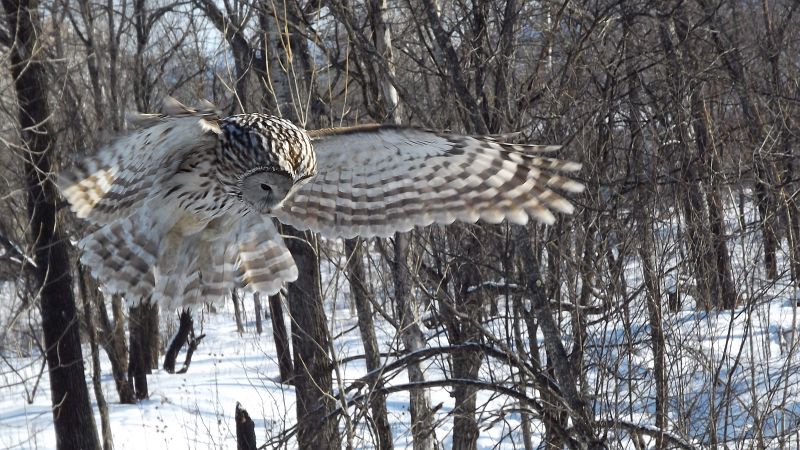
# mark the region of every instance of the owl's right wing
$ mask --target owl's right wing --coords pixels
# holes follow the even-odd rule
[[[481,219],[494,224],[506,219],[516,223],[524,223],[531,217],[549,224],[555,220],[552,211],[571,213],[574,207],[556,191],[581,192],[584,186],[559,173],[578,171],[581,164],[548,157],[558,146],[523,145],[502,143],[493,138],[453,135],[420,129],[389,126],[369,125],[310,132],[317,159],[317,175],[286,199],[281,208],[272,212],[278,219],[299,229],[311,229],[327,237],[382,236],[434,223],[448,224],[456,220],[474,222]]]
[[[98,151],[96,155],[88,157],[77,163],[70,169],[58,174],[57,180],[58,186],[77,216],[101,225],[109,223],[116,219],[129,216],[150,197],[158,194],[160,181],[168,178],[178,168],[185,154],[211,151],[217,143],[220,131],[215,117],[186,108],[183,114],[176,110],[180,104],[175,101],[168,101],[165,109],[170,115],[140,115],[137,120],[142,127],[122,136]]]

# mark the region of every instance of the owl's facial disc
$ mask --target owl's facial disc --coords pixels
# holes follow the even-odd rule
[[[279,206],[289,192],[293,184],[291,177],[284,172],[276,172],[264,170],[251,173],[242,178],[239,185],[241,190],[241,199],[254,211],[264,214],[268,214],[275,208]]]

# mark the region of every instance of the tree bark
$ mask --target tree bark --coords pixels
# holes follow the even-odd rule
[[[31,242],[36,265],[34,272],[39,291],[46,360],[48,365],[56,442],[58,449],[99,449],[100,445],[85,379],[79,332],[67,244],[56,219],[57,193],[50,177],[53,148],[52,135],[47,123],[51,115],[47,102],[47,80],[45,62],[39,59],[47,54],[41,50],[47,43],[37,38],[44,35],[39,25],[38,4],[27,0],[2,0],[7,28],[14,41],[10,50],[11,72],[17,97],[21,141],[26,149],[23,155]]]
[[[163,368],[166,372],[171,374],[175,373],[175,365],[176,359],[183,345],[187,343],[189,335],[193,328],[193,320],[191,312],[189,308],[184,308],[179,315],[179,327],[168,348],[164,358]]]
[[[147,338],[147,328],[148,323],[144,309],[148,306],[143,303],[134,307],[130,308],[129,317],[130,348],[129,351],[128,378],[132,383],[134,392],[137,399],[145,399],[149,397],[147,378],[150,368]]]
[[[381,360],[379,346],[375,332],[375,326],[373,318],[373,311],[369,300],[370,294],[367,287],[363,259],[363,247],[359,239],[345,239],[345,247],[347,258],[347,264],[346,268],[352,297],[355,303],[358,319],[358,325],[365,352],[366,367],[368,372],[379,370],[381,366]],[[390,424],[388,420],[385,396],[377,394],[371,397],[370,406],[372,413],[372,419],[375,425],[377,442],[376,447],[380,449],[388,450],[393,448],[393,442]],[[369,388],[373,390],[380,389],[383,384],[381,377],[376,377],[375,383]]]
[[[738,98],[749,139],[749,145],[753,152],[754,158],[753,162],[755,171],[754,189],[756,196],[756,206],[761,218],[761,229],[763,238],[765,271],[768,278],[773,280],[777,279],[777,258],[778,238],[775,230],[776,206],[772,187],[778,182],[774,167],[762,151],[767,135],[764,130],[762,119],[758,113],[748,85],[746,68],[743,64],[740,50],[735,41],[735,36],[741,32],[736,13],[731,15],[732,20],[728,23],[721,23],[718,4],[712,4],[707,0],[698,0],[715,29],[710,33],[721,61],[728,73]],[[716,207],[722,207],[721,202]]]
[[[280,294],[276,294],[269,297],[269,306],[274,339],[278,358],[281,382],[289,384],[293,383],[294,369],[292,360],[288,334],[285,323],[282,303]]]
[[[458,98],[464,115],[468,120],[463,121],[468,125],[468,132],[483,134],[488,134],[488,129],[480,112],[481,110],[475,98],[470,92],[457,55],[448,34],[444,29],[437,9],[433,0],[421,0],[425,16],[435,38],[438,47],[444,56],[446,67],[448,72],[445,78],[452,86],[453,91]]]
[[[263,331],[262,318],[262,306],[260,298],[260,293],[256,292],[253,297],[254,305],[254,312],[255,316],[256,330],[257,334],[261,335]]]
[[[234,312],[237,331],[240,335],[244,332],[244,328],[242,320],[241,305],[242,307],[238,292],[236,289],[232,289],[231,294],[231,298],[234,308]]]
[[[120,403],[125,404],[136,404],[134,391],[128,376],[128,364],[129,354],[126,342],[124,323],[124,312],[122,300],[118,295],[111,296],[112,304],[113,324],[106,313],[106,305],[101,294],[93,288],[89,291],[94,291],[93,300],[101,333],[100,338],[100,343],[103,347],[111,364],[113,376]],[[94,284],[94,280],[87,276],[86,282]]]
[[[199,346],[200,342],[207,335],[203,334],[195,337],[194,329],[195,328],[191,327],[189,332],[188,345],[184,360],[183,366],[180,370],[175,373],[180,374],[187,373],[192,360],[193,354]]]
[[[575,439],[582,441],[589,448],[601,448],[601,442],[596,432],[594,422],[594,416],[578,389],[578,377],[571,366],[566,351],[561,340],[561,334],[550,307],[550,303],[544,292],[544,283],[538,269],[527,231],[524,227],[515,224],[512,228],[515,234],[516,247],[520,253],[523,263],[524,273],[529,274],[529,279],[525,287],[531,298],[533,315],[537,320],[537,324],[543,333],[548,362],[552,362],[554,378],[561,390],[561,395],[566,403],[574,426],[573,434]]]
[[[100,413],[102,436],[102,442],[103,450],[113,450],[113,440],[110,423],[108,406],[102,389],[100,360],[99,355],[99,347],[97,343],[97,334],[95,325],[92,317],[90,296],[85,282],[86,277],[79,262],[78,264],[78,277],[79,291],[83,302],[84,324],[85,330],[89,340],[91,352],[92,366],[92,384],[98,409]]]
[[[294,353],[294,382],[297,401],[297,440],[300,448],[329,449],[338,449],[340,440],[336,420],[325,419],[336,409],[336,403],[331,393],[332,387],[332,376],[331,369],[333,362],[328,352],[330,348],[328,326],[321,295],[319,265],[314,236],[310,233],[299,232],[291,227],[284,226],[283,232],[292,238],[285,240],[298,268],[299,278],[288,286],[288,302],[290,311],[293,349]]]
[[[641,241],[638,252],[642,267],[653,352],[653,376],[656,394],[654,402],[655,414],[655,427],[658,431],[655,441],[655,449],[660,450],[665,449],[667,442],[664,437],[668,424],[668,385],[666,359],[666,342],[663,325],[663,298],[661,288],[661,281],[656,270],[656,251],[654,239],[653,218],[644,212],[654,210],[656,206],[653,201],[657,177],[652,162],[646,158],[656,159],[659,155],[646,153],[649,147],[645,141],[643,125],[641,119],[645,114],[642,109],[641,87],[636,67],[629,63],[627,69],[629,109],[630,109],[628,125],[631,133],[632,149],[636,149],[633,158],[637,173],[644,179],[643,187],[637,193],[635,215],[637,234]],[[635,11],[626,11],[624,22],[624,38],[627,48],[633,44],[632,29]]]
[[[670,112],[676,119],[681,148],[683,188],[681,204],[686,222],[690,253],[692,257],[699,300],[699,305],[707,309],[716,307],[729,308],[735,306],[736,296],[730,268],[730,259],[724,234],[725,230],[720,201],[716,192],[712,167],[716,164],[710,148],[706,113],[702,97],[702,81],[684,79],[684,66],[696,71],[697,65],[688,47],[689,31],[682,6],[677,6],[675,17],[671,17],[678,41],[684,45],[685,57],[679,58],[678,49],[673,45],[668,23],[659,24],[660,41],[667,56],[667,67],[672,80],[671,85],[673,98],[682,98],[689,92],[690,113],[688,118],[680,106],[680,102],[674,102],[675,110]],[[697,151],[693,153],[687,144],[694,141]]]
[[[412,281],[408,266],[410,233],[395,233],[394,242],[394,258],[392,269],[395,295],[396,315],[399,319],[400,327],[400,336],[406,353],[412,353],[425,348],[426,344],[425,336],[418,322],[418,301],[411,293]],[[431,450],[436,447],[434,417],[428,392],[423,388],[414,388],[409,390],[410,400],[409,405],[412,428],[414,450]],[[409,362],[407,370],[409,382],[414,383],[425,381],[424,373],[418,361]]]
[[[484,293],[482,289],[476,289],[482,285],[482,276],[475,261],[482,261],[486,255],[481,252],[480,238],[474,234],[480,231],[463,226],[450,226],[445,235],[448,242],[442,246],[440,253],[459,252],[455,257],[447,261],[454,285],[452,289],[453,294],[452,302],[448,295],[439,295],[443,322],[450,343],[455,346],[481,342],[481,324],[483,313]],[[453,448],[468,450],[477,448],[479,429],[476,419],[476,387],[465,384],[458,384],[453,387],[452,395],[454,399],[453,418]],[[462,380],[477,380],[482,362],[481,351],[466,349],[452,354],[452,378]],[[447,289],[443,282],[441,289]]]
[[[257,448],[255,433],[255,424],[245,409],[237,401],[235,412],[237,446],[237,450],[256,450]]]

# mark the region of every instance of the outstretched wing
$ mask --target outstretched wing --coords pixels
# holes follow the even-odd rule
[[[274,214],[281,221],[301,229],[312,229],[327,237],[388,236],[395,232],[436,223],[447,224],[456,221],[474,222],[480,219],[495,224],[505,219],[523,225],[531,216],[549,225],[555,220],[552,211],[571,213],[574,207],[556,191],[581,192],[584,185],[558,174],[580,170],[580,164],[547,157],[546,153],[558,150],[558,146],[519,145],[502,143],[490,138],[451,135],[418,129],[370,125],[357,127],[310,132],[317,159],[317,176],[289,197]]]
[[[165,103],[165,109],[170,115],[140,115],[135,120],[144,127],[118,139],[102,149],[95,155],[82,160],[69,170],[59,173],[57,182],[61,191],[77,216],[102,225],[132,214],[153,192],[153,188],[157,181],[168,176],[176,170],[185,154],[201,152],[212,148],[216,145],[220,131],[215,117],[184,107],[183,114],[176,110],[180,104],[173,100]]]

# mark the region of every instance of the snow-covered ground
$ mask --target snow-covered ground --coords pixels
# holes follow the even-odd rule
[[[229,308],[214,314],[206,312],[195,320],[196,330],[207,334],[194,356],[189,371],[184,374],[170,374],[158,369],[148,379],[150,398],[135,405],[118,404],[109,364],[102,351],[103,387],[109,406],[115,449],[202,449],[235,448],[235,404],[239,401],[255,421],[258,443],[268,442],[295,423],[295,388],[278,383],[279,371],[269,321],[265,321],[265,332],[257,336],[254,321],[247,322],[245,334],[237,334],[233,313]],[[55,449],[47,371],[39,377],[43,359],[38,356],[15,357],[4,355],[0,377],[0,449]],[[331,309],[332,329],[339,358],[363,354],[354,314],[347,308]],[[481,433],[480,448],[492,448],[500,441],[505,448],[520,448],[519,414],[509,414]],[[407,392],[389,395],[387,402],[396,448],[411,447]],[[341,365],[344,384],[366,373],[363,358]],[[443,419],[452,407],[453,400],[444,388],[431,389],[432,405],[443,404],[439,414]],[[506,401],[502,399],[489,400],[489,394],[480,394],[478,403],[488,412],[500,409]],[[437,428],[438,438],[447,444],[451,422],[446,420]],[[386,325],[379,321],[383,349],[387,349],[396,336],[386,333]],[[435,362],[427,366],[426,375],[434,379],[442,375]],[[88,347],[84,351],[87,383],[91,383]],[[406,383],[405,372],[400,372],[393,383]],[[358,441],[360,432],[356,429],[354,445],[361,449],[365,444]],[[178,320],[173,317],[162,317],[162,322]],[[178,360],[179,367],[183,357],[182,353]],[[99,412],[95,420],[100,423]]]
[[[295,423],[294,388],[274,381],[280,377],[268,320],[263,334],[256,335],[253,321],[247,322],[245,334],[238,335],[232,311],[226,309],[214,314],[206,312],[196,319],[196,328],[207,334],[186,374],[169,374],[160,369],[148,377],[150,398],[135,405],[118,405],[107,359],[103,359],[103,386],[109,405],[114,444],[116,449],[200,449],[235,448],[235,402],[240,402],[255,421],[258,442],[270,442]],[[687,403],[674,409],[687,412],[691,417],[670,417],[674,423],[685,422],[699,437],[708,430],[709,405],[724,404],[708,388],[706,364],[719,365],[717,396],[732,396],[726,432],[718,432],[742,443],[742,448],[755,437],[751,408],[760,406],[761,430],[773,445],[783,430],[796,428],[800,415],[798,354],[782,347],[780,330],[791,330],[794,308],[788,301],[711,316],[687,312],[671,316],[666,328],[676,364],[669,368],[672,401]],[[4,355],[0,384],[0,449],[52,449],[55,445],[46,369],[39,378],[43,361],[39,356],[19,357]],[[644,426],[652,421],[652,387],[646,378],[652,367],[652,355],[645,351],[623,353],[623,337],[617,328],[607,328],[605,333],[592,334],[598,344],[586,359],[614,363],[591,371],[591,384],[614,395],[598,399],[596,409],[608,418],[612,416]],[[483,417],[479,448],[523,448],[519,414],[513,411],[513,402],[481,391],[478,402]],[[337,353],[341,359],[363,353],[353,314],[345,306],[329,310]],[[410,447],[408,397],[405,393],[390,394],[387,403],[397,449]],[[454,403],[446,388],[431,389],[432,405],[442,404],[439,414],[438,438],[449,448],[452,419],[447,416]],[[366,373],[362,358],[341,366],[344,384]],[[387,350],[395,338],[385,323],[379,321],[382,347]],[[428,379],[442,378],[441,361],[432,361],[425,369]],[[497,377],[496,368],[487,360],[483,367],[482,378]],[[697,347],[695,358],[679,356],[689,347]],[[354,445],[361,449],[365,443],[358,440],[363,431],[356,430]],[[636,410],[626,414],[616,414],[632,403]],[[391,383],[408,382],[403,371]],[[88,384],[91,360],[85,360]],[[752,370],[759,384],[752,387]],[[743,337],[750,334],[754,348]],[[435,342],[445,345],[440,335]],[[163,317],[164,323],[175,318]],[[631,396],[643,399],[630,401]]]
[[[691,274],[684,273],[689,266],[675,243],[682,238],[673,224],[666,223],[656,239],[664,292],[676,290],[684,294],[680,311],[670,313],[664,305],[663,324],[666,346],[668,406],[668,426],[672,435],[691,446],[711,448],[797,448],[800,442],[800,349],[798,337],[798,291],[788,279],[785,247],[779,255],[780,279],[764,282],[758,233],[752,232],[736,234],[737,222],[729,220],[731,254],[739,302],[735,311],[697,312],[691,297]],[[234,406],[240,402],[255,421],[258,443],[270,443],[295,424],[295,388],[277,383],[278,367],[269,320],[264,322],[264,334],[255,334],[251,296],[246,296],[247,330],[239,336],[230,302],[215,313],[198,313],[195,318],[195,330],[206,334],[187,373],[171,375],[159,370],[148,377],[150,398],[136,405],[118,405],[108,362],[101,350],[104,393],[109,403],[113,438],[116,449],[202,449],[235,448]],[[584,357],[585,385],[581,387],[593,404],[596,418],[609,426],[608,443],[611,448],[652,448],[654,440],[644,434],[638,444],[630,436],[630,428],[652,429],[655,414],[652,345],[640,264],[634,255],[624,261],[624,292],[612,292],[604,279],[596,285],[597,299],[610,298],[615,302],[601,315],[589,316]],[[0,449],[49,449],[55,446],[47,376],[42,357],[31,350],[0,345]],[[519,405],[509,398],[482,391],[478,395],[480,449],[523,448]],[[323,272],[326,306],[337,359],[363,354],[354,312],[349,309],[348,286],[333,264],[328,263]],[[389,394],[387,404],[396,448],[410,448],[408,393]],[[438,407],[437,439],[450,448],[453,400],[447,388],[430,389],[432,404]],[[514,345],[505,299],[499,299],[499,314],[483,323],[488,332]],[[487,357],[478,376],[486,381],[508,380],[509,366]],[[366,374],[363,358],[341,364],[341,380],[334,379],[334,389]],[[375,314],[381,351],[397,350],[396,330]],[[445,379],[449,364],[440,356],[423,362],[427,380]],[[426,330],[432,347],[449,345],[442,330]],[[570,315],[564,311],[560,315],[565,345],[571,349]],[[169,313],[162,315],[162,336],[170,333],[178,319]],[[368,447],[364,428],[355,429],[353,447]],[[532,440],[537,446],[543,432],[534,421]],[[408,382],[402,370],[388,384]],[[88,384],[91,362],[84,348]]]

